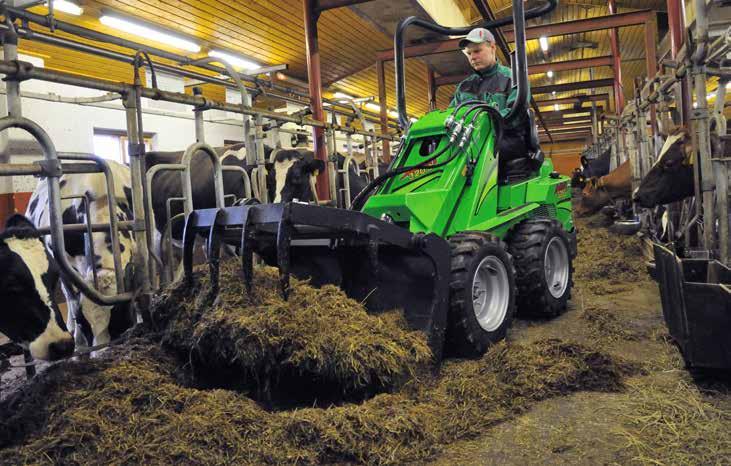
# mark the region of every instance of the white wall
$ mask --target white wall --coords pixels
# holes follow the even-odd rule
[[[36,122],[48,133],[58,151],[94,153],[93,138],[95,129],[126,131],[126,116],[120,100],[91,105],[71,103],[53,102],[33,97],[22,97],[22,115]],[[147,110],[143,115],[143,128],[146,133],[153,133],[152,150],[174,151],[183,150],[189,145],[195,142],[195,125],[190,108],[183,105],[161,109],[160,102],[143,100],[143,108]],[[206,142],[215,147],[222,146],[225,140],[243,140],[241,124],[234,121],[229,122],[213,121],[220,112],[211,111],[203,117],[208,120],[204,123]],[[21,84],[21,92],[47,95],[57,95],[65,98],[101,96],[103,92],[66,85],[31,80]],[[12,181],[6,178],[0,177],[0,193],[31,191],[37,182],[32,177],[13,177]],[[10,139],[31,139],[30,135],[22,130],[12,129],[7,133]],[[20,163],[27,163],[37,158],[25,156],[11,157],[11,162]],[[2,90],[0,110],[5,113],[5,96]]]

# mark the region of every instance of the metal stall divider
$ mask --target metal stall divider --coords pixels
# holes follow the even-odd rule
[[[138,245],[138,253],[133,260],[141,280],[142,289],[138,296],[146,298],[140,303],[143,307],[151,294],[154,268],[162,264],[161,258],[156,255],[152,246],[151,212],[145,194],[148,190],[142,174],[144,147],[142,143],[141,107],[139,103],[142,97],[197,107],[206,105],[210,108],[257,117],[262,121],[264,117],[281,122],[291,122],[302,126],[335,127],[327,123],[300,116],[291,116],[249,106],[208,101],[199,96],[194,96],[144,87],[139,80],[133,85],[119,83],[41,68],[34,68],[26,62],[0,60],[0,74],[23,79],[36,79],[100,90],[121,95],[126,112],[129,141],[130,168],[132,181],[134,221],[130,228]],[[153,64],[148,56],[139,53],[134,57],[66,39],[32,31],[27,26],[32,23],[48,26],[48,18],[13,8],[7,8],[4,12],[27,22],[18,27],[8,20],[0,26],[0,32],[7,34],[17,33],[30,40],[36,40],[129,63],[138,67],[142,65],[141,56],[146,57],[148,66]],[[187,62],[185,57],[90,30],[56,20],[54,24],[61,30],[74,35],[127,47],[182,63]],[[256,147],[258,168],[257,173],[258,182],[254,185],[262,201],[267,201],[266,176],[264,165],[263,136],[260,125],[257,132]],[[231,82],[167,65],[156,64],[155,68],[169,72],[231,87]],[[196,64],[211,71],[222,72],[221,68],[205,64]],[[368,136],[370,132],[351,130],[346,132]],[[255,78],[241,76],[242,80],[257,82]],[[271,95],[276,98],[288,100],[287,96]],[[381,138],[394,139],[389,135],[382,135]],[[289,88],[282,88],[281,91],[289,92]],[[277,85],[273,89],[280,90]]]

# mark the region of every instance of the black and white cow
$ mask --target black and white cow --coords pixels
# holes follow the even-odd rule
[[[74,341],[67,329],[54,297],[59,275],[58,267],[54,259],[48,252],[36,228],[26,217],[16,214],[8,219],[4,230],[0,235],[0,300],[0,331],[14,342],[24,347],[35,359],[46,360],[56,360],[71,355],[74,349]]]
[[[109,306],[98,305],[86,297],[62,277],[62,290],[67,301],[69,329],[74,335],[77,345],[96,345],[108,343],[134,324],[134,317],[128,303]],[[89,219],[93,224],[110,222],[110,214],[107,205],[108,194],[104,175],[99,173],[63,175],[59,181],[62,200],[62,217],[65,224],[84,223]],[[93,233],[94,257],[89,261],[85,252],[85,241],[83,232],[66,232],[64,236],[67,258],[77,272],[90,284],[94,283],[93,272],[96,267],[98,288],[102,294],[110,295],[118,293],[115,276],[110,232]],[[130,169],[126,166],[109,160],[109,165],[115,186],[114,201],[117,207],[117,216],[120,221],[133,220]],[[43,178],[38,184],[30,200],[27,215],[37,227],[48,226],[50,222],[48,203],[48,182]],[[132,277],[132,258],[136,252],[136,245],[129,231],[120,231],[119,239],[120,243],[121,263],[127,278]],[[50,236],[45,236],[46,247],[51,250]],[[87,205],[79,196],[84,196],[89,201]]]
[[[660,154],[654,165],[641,181],[640,185],[634,195],[634,201],[644,208],[652,208],[659,205],[672,203],[694,195],[693,166],[693,160],[689,134],[686,128],[680,127],[670,133],[663,146]]]
[[[309,179],[324,169],[324,163],[316,159],[311,151],[300,149],[273,149],[265,146],[265,157],[273,161],[266,163],[266,179],[268,199],[272,202],[287,202],[295,199],[305,202],[314,200]],[[213,186],[213,165],[207,155],[201,151],[191,158],[191,183],[194,209],[215,208],[215,194]],[[157,173],[152,183],[152,195],[153,212],[157,229],[161,234],[167,221],[166,204],[167,199],[182,196],[182,189],[180,172],[164,171]],[[245,149],[240,145],[214,149],[222,156],[222,165],[242,167],[251,177],[254,166],[246,163]],[[241,175],[236,172],[223,172],[223,186],[225,194],[232,194],[237,198],[245,198],[245,187]],[[180,163],[183,155],[182,151],[176,152],[149,152],[146,156],[146,169],[162,163]],[[173,238],[178,239],[182,238],[183,221],[174,223],[172,230]],[[171,204],[171,217],[183,212],[181,201]]]

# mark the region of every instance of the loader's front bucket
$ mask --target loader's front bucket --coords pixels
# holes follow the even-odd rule
[[[425,332],[437,363],[441,361],[447,318],[449,292],[450,252],[448,243],[436,235],[413,234],[405,229],[359,212],[297,203],[261,204],[192,211],[186,221],[184,240],[184,267],[187,280],[192,280],[192,250],[196,234],[206,234],[213,287],[216,291],[218,275],[218,250],[222,242],[239,246],[244,278],[249,291],[252,285],[252,253],[257,252],[267,264],[279,267],[281,292],[286,299],[289,292],[289,277],[309,278],[317,286],[328,283],[341,287],[349,297],[364,303],[370,313],[401,308],[410,327]]]

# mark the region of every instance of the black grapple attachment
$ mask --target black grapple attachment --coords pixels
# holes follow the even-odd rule
[[[286,300],[290,291],[290,275],[310,279],[313,285],[334,284],[344,290],[349,297],[363,303],[371,313],[401,308],[411,328],[425,332],[436,362],[441,361],[447,318],[449,293],[450,253],[448,242],[433,234],[414,234],[403,228],[359,212],[292,202],[261,205],[257,204],[213,209],[194,210],[188,215],[185,226],[183,255],[185,279],[192,282],[193,246],[197,235],[205,235],[211,277],[212,293],[218,292],[220,246],[224,243],[238,247],[246,289],[250,291],[253,285],[253,253],[257,253],[266,264],[279,267],[280,292]]]

